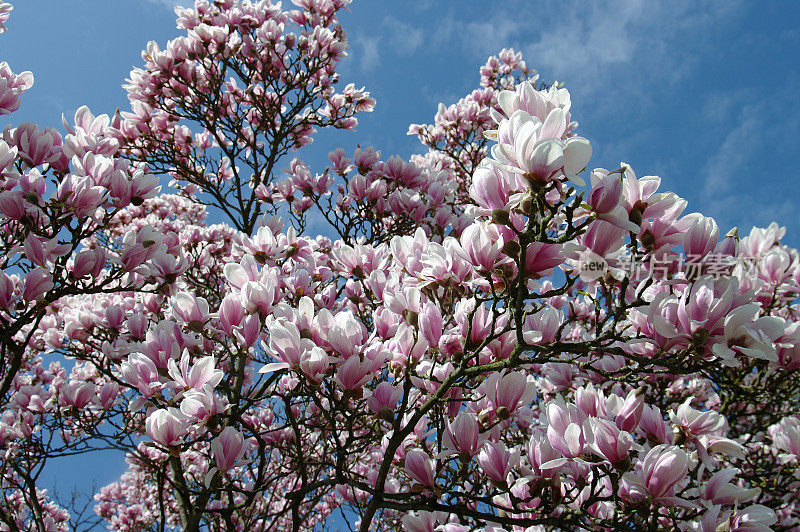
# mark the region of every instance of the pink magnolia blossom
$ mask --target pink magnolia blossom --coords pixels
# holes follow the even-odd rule
[[[149,437],[159,444],[169,447],[178,446],[185,435],[188,427],[180,412],[176,410],[159,409],[147,416],[146,423],[146,430]]]
[[[412,449],[405,454],[405,471],[411,478],[423,486],[428,487],[433,487],[435,483],[435,460],[431,459],[425,452],[419,449]]]
[[[480,428],[475,416],[462,410],[456,417],[452,423],[448,422],[444,435],[444,442],[449,451],[445,451],[444,455],[456,454],[463,459],[468,459],[474,456],[480,449],[488,436],[480,434]]]
[[[217,468],[221,471],[226,471],[234,467],[244,454],[246,450],[245,440],[242,434],[234,428],[229,426],[224,429],[211,443],[211,450],[213,454]]]
[[[223,371],[216,369],[216,361],[214,356],[208,356],[195,361],[191,368],[189,366],[191,361],[188,350],[184,350],[179,363],[176,363],[174,359],[168,360],[168,373],[178,388],[185,390],[207,388],[214,389],[224,376]]]
[[[628,458],[631,449],[633,444],[633,440],[630,434],[619,429],[615,423],[604,419],[592,417],[586,420],[583,427],[583,432],[588,448],[596,455],[607,460],[613,465],[619,464]]]
[[[6,27],[4,23],[7,21],[13,8],[11,4],[3,2],[4,3],[0,3],[0,35],[6,31]]]
[[[579,408],[574,405],[555,402],[551,402],[547,406],[546,414],[548,423],[547,430],[547,436],[550,444],[566,458],[575,458],[582,454],[586,441],[584,430],[585,415]]]
[[[777,523],[778,519],[774,511],[766,506],[754,504],[736,512],[729,520],[727,529],[733,532],[767,532],[771,530],[771,526]]]
[[[301,358],[299,366],[302,373],[315,382],[320,382],[327,372],[330,365],[330,358],[324,350],[316,346],[304,352]]]
[[[795,466],[800,452],[795,375],[800,363],[797,297],[800,292],[800,252],[787,246],[786,229],[774,224],[739,239],[736,229],[720,240],[718,222],[694,213],[655,176],[637,177],[629,165],[591,171],[589,188],[579,176],[591,157],[590,141],[578,136],[570,94],[559,82],[543,82],[515,50],[504,49],[481,69],[481,87],[436,110],[432,123],[408,127],[426,149],[407,158],[383,155],[373,147],[330,150],[326,161],[312,163],[302,152],[321,129],[351,129],[376,103],[339,68],[349,46],[339,16],[350,0],[297,0],[291,3],[220,0],[177,9],[179,35],[162,46],[150,42],[124,85],[130,104],[118,113],[96,115],[83,105],[58,130],[18,121],[0,139],[0,344],[1,447],[4,520],[10,528],[65,529],[73,517],[42,487],[39,472],[55,459],[113,444],[127,452],[127,472],[95,494],[96,514],[112,529],[316,530],[358,513],[361,529],[403,528],[438,532],[568,526],[749,530],[795,527],[800,521]],[[0,115],[15,111],[34,80],[0,63]],[[607,262],[609,270],[589,279],[574,267],[587,257]],[[0,1],[0,31],[11,9]]]
[[[92,399],[95,393],[95,385],[89,382],[81,383],[73,381],[62,387],[59,391],[59,400],[63,405],[80,409],[86,407]]]
[[[493,406],[496,415],[502,419],[512,415],[520,408],[532,400],[536,393],[535,387],[523,372],[510,373],[498,372],[489,375],[481,386],[481,390],[486,394],[487,398]]]
[[[389,419],[393,420],[395,410],[399,401],[403,394],[402,389],[396,387],[385,381],[383,381],[378,384],[368,400],[367,404],[371,411],[385,419]]]
[[[549,479],[554,479],[567,461],[559,452],[555,450],[544,435],[537,433],[529,440],[526,446],[526,451],[527,461],[531,469],[532,475],[536,478]]]
[[[675,496],[675,486],[687,476],[689,470],[690,460],[688,453],[677,447],[662,444],[654,447],[648,452],[637,466],[636,472],[626,473],[624,478],[627,483],[625,496],[633,501],[637,502],[645,498],[649,498],[668,506],[685,506],[687,502]]]
[[[477,458],[478,464],[489,479],[498,484],[502,485],[506,484],[511,470],[517,466],[519,461],[519,455],[518,451],[510,451],[502,442],[493,442],[489,441],[484,444],[479,453]]]
[[[776,447],[800,460],[800,419],[796,416],[789,416],[782,419],[778,424],[772,425],[769,429],[769,433],[776,446]]]
[[[724,505],[729,505],[744,502],[751,500],[762,491],[758,488],[746,489],[735,485],[730,482],[740,470],[732,468],[725,468],[715,473],[705,482],[701,488],[701,497],[706,500],[710,500],[713,504]]]
[[[674,412],[670,412],[670,418],[674,424],[693,436],[697,436],[714,433],[719,430],[725,425],[726,421],[724,417],[713,411],[702,412],[694,409],[689,406],[693,400],[689,398],[682,404]]]
[[[44,267],[40,267],[32,270],[25,275],[25,282],[22,294],[25,300],[32,302],[42,299],[46,294],[50,290],[55,286],[53,280],[51,273]]]
[[[0,64],[0,115],[4,115],[9,114],[17,110],[21,106],[20,96],[33,86],[33,75],[29,72],[23,72],[19,74],[15,74],[10,70],[9,66],[5,61]],[[0,33],[5,32],[5,27],[3,23],[7,19],[10,5],[4,2],[0,7]]]

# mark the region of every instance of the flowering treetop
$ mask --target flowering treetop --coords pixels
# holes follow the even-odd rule
[[[340,85],[336,69],[348,46],[337,16],[345,0],[296,0],[291,11],[266,1],[197,1],[194,9],[176,9],[182,35],[162,49],[152,42],[126,84],[132,108],[111,117],[80,108],[63,133],[27,123],[7,128],[0,141],[0,366],[1,523],[4,530],[65,530],[89,526],[95,518],[42,489],[36,478],[56,458],[110,448],[127,452],[128,472],[94,495],[96,517],[113,530],[311,530],[337,519],[361,530],[773,530],[800,526],[798,461],[800,454],[799,252],[781,244],[784,230],[775,224],[740,239],[734,230],[723,236],[714,219],[685,211],[688,204],[652,176],[638,177],[630,166],[589,170],[592,144],[578,133],[567,88],[541,82],[518,53],[505,49],[481,68],[481,87],[450,107],[440,106],[433,124],[409,127],[429,151],[406,160],[369,148],[331,150],[327,167],[315,170],[295,155],[320,127],[355,128],[357,112],[371,110],[375,102],[364,89]],[[0,112],[13,113],[34,81],[30,73],[15,74],[0,64]],[[334,238],[306,233],[310,217],[326,221]],[[162,194],[157,175],[169,175],[178,194]],[[0,31],[11,8],[0,3]],[[210,225],[209,213],[225,218]]]

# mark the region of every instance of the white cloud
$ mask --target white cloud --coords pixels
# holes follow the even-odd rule
[[[452,11],[443,21],[439,21],[433,38],[439,47],[458,47],[477,61],[482,61],[506,46],[522,52],[528,66],[540,71],[544,79],[564,81],[583,106],[592,106],[598,115],[615,116],[649,103],[649,90],[671,90],[680,85],[711,38],[708,29],[722,22],[736,12],[737,2],[718,3],[710,0],[677,0],[667,3],[638,0],[612,0],[604,2],[565,1],[533,3],[517,0],[504,3],[494,3],[486,18],[480,21],[466,19],[462,12]]]
[[[195,4],[193,0],[143,0],[148,3],[162,6],[169,9],[173,9],[178,6],[187,7],[191,7]]]
[[[740,234],[747,234],[752,226],[765,227],[774,220],[789,228],[788,237],[796,239],[800,225],[796,220],[796,196],[800,190],[793,175],[782,167],[786,160],[786,139],[796,137],[798,127],[790,122],[781,128],[782,116],[796,114],[797,105],[794,98],[798,83],[790,81],[786,87],[770,93],[758,93],[742,89],[723,94],[710,94],[704,113],[708,126],[705,135],[708,139],[721,139],[710,146],[710,154],[699,175],[703,180],[702,196],[705,213],[712,216],[724,227],[740,224]]]
[[[511,45],[513,36],[525,28],[519,18],[515,18],[504,11],[493,11],[490,15],[479,22],[472,20],[459,20],[456,11],[451,10],[445,19],[436,20],[436,29],[430,32],[433,49],[445,50],[448,54],[454,48],[459,48],[478,61],[483,61],[489,56],[497,53],[500,49]]]
[[[764,129],[762,114],[757,104],[745,106],[740,113],[735,126],[727,133],[717,149],[709,158],[703,172],[706,176],[704,191],[705,197],[712,198],[730,191],[732,181],[741,182],[741,179],[736,179],[747,166],[746,163],[753,153],[756,144],[752,140],[760,137],[758,132]]]
[[[363,73],[371,73],[379,66],[381,57],[380,56],[379,44],[381,40],[381,36],[370,36],[360,33],[351,38],[351,42],[354,46],[354,50],[352,54],[353,59],[358,61],[360,69]]]
[[[409,56],[417,52],[424,43],[424,34],[422,28],[412,26],[389,15],[385,17],[377,29],[377,34],[373,35],[362,33],[355,34],[351,41],[353,45],[353,59],[357,62],[362,73],[372,73],[381,63],[381,58],[384,53],[392,54],[396,56]]]
[[[386,36],[387,44],[391,47],[392,51],[398,55],[412,55],[424,44],[424,36],[423,29],[419,27],[414,27],[399,20],[391,16],[385,17],[381,26],[382,33]]]

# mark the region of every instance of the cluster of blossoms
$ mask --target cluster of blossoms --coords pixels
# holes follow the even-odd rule
[[[354,128],[356,112],[371,110],[373,99],[351,85],[337,92],[337,66],[347,44],[336,15],[346,0],[295,0],[292,12],[266,1],[198,0],[194,9],[177,8],[179,27],[187,33],[161,50],[152,43],[127,84],[132,110],[110,117],[80,109],[64,134],[27,123],[5,131],[0,142],[0,366],[1,529],[66,530],[93,520],[36,484],[41,472],[54,458],[110,448],[126,451],[128,472],[93,496],[95,516],[113,530],[313,530],[339,520],[358,528],[423,532],[585,530],[768,531],[800,527],[800,338],[800,253],[780,243],[785,231],[776,224],[739,239],[734,230],[722,238],[715,220],[684,211],[688,205],[653,176],[637,177],[629,166],[587,171],[592,145],[578,134],[567,89],[541,83],[515,52],[506,49],[481,69],[482,89],[437,113],[434,125],[411,126],[429,151],[406,161],[369,148],[329,152],[330,166],[317,173],[297,157],[277,172],[287,152],[310,143],[315,127]],[[716,275],[661,265],[681,256],[757,261],[757,268],[728,268]],[[14,75],[0,65],[0,109],[15,110],[32,76]],[[590,280],[580,274],[586,256],[614,265],[629,256],[648,276],[613,266]],[[329,224],[328,237],[305,234],[311,215]],[[161,194],[155,173],[169,175],[179,194]],[[11,8],[0,3],[0,24]]]

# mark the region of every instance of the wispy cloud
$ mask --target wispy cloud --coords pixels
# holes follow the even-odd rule
[[[479,61],[507,46],[512,46],[523,53],[529,65],[542,72],[544,78],[561,80],[586,103],[601,103],[610,114],[619,113],[615,102],[620,100],[620,88],[626,88],[625,103],[629,105],[632,98],[647,101],[647,88],[677,86],[696,63],[696,58],[711,37],[707,29],[736,13],[736,2],[720,3],[710,1],[678,0],[666,3],[643,0],[594,2],[570,1],[537,3],[534,10],[531,3],[518,0],[496,5],[484,20],[476,21],[455,10],[440,24],[435,36],[439,43],[459,47]]]
[[[800,128],[796,122],[786,122],[785,116],[795,116],[800,110],[795,94],[800,87],[800,82],[790,80],[785,87],[765,93],[759,93],[744,89],[732,90],[728,93],[708,95],[704,114],[705,137],[711,139],[707,161],[700,171],[700,176],[703,180],[702,196],[706,213],[716,218],[722,226],[740,224],[743,233],[747,233],[752,225],[765,226],[774,220],[789,226],[791,236],[800,229],[796,214],[796,199],[800,189],[790,169],[783,167],[787,160],[798,158],[788,154],[787,139],[795,138]]]
[[[178,6],[186,7],[190,7],[194,5],[194,0],[143,0],[147,3],[161,6],[169,9],[173,9]]]
[[[364,73],[371,74],[380,65],[381,57],[379,46],[381,40],[381,36],[371,36],[361,33],[357,33],[351,40],[352,45],[354,46],[353,59],[357,61],[360,69]]]
[[[386,16],[381,25],[381,33],[386,36],[386,40],[392,51],[398,55],[411,55],[417,52],[423,44],[424,40],[424,33],[422,27],[416,27],[405,23],[392,16]]]
[[[759,146],[750,140],[758,137],[758,131],[763,129],[762,118],[758,105],[747,105],[738,115],[735,125],[724,134],[720,136],[721,142],[710,154],[706,163],[700,174],[704,183],[702,191],[706,214],[713,216],[723,227],[733,224],[733,220],[742,218],[742,213],[747,211],[747,203],[755,204],[751,195],[743,196],[740,186],[748,180],[749,161]],[[746,217],[749,223],[754,223],[751,209]]]
[[[355,34],[351,41],[353,45],[353,59],[357,62],[362,73],[371,73],[380,66],[383,55],[408,56],[415,54],[424,43],[424,30],[401,21],[388,14],[375,29],[376,34],[367,34],[362,32]]]
[[[450,50],[457,49],[469,55],[477,62],[482,62],[490,55],[495,54],[502,48],[515,44],[514,39],[524,28],[524,22],[519,18],[512,15],[513,9],[498,10],[494,9],[486,17],[479,21],[461,18],[461,13],[452,9],[445,18],[436,21],[438,26],[431,33],[432,43],[436,49]]]
[[[717,149],[712,152],[702,172],[705,176],[704,196],[709,199],[730,194],[732,183],[741,182],[741,174],[747,166],[745,164],[759,146],[752,140],[760,137],[759,132],[763,130],[765,126],[763,122],[764,118],[760,104],[750,104],[741,109],[735,121],[735,125],[722,136],[722,140]]]

